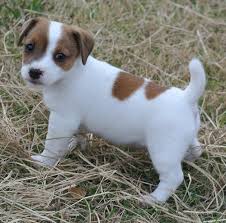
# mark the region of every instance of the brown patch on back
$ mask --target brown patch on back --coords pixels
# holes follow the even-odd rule
[[[124,100],[130,96],[139,88],[143,85],[144,81],[144,79],[130,74],[125,72],[120,72],[118,75],[118,76],[114,83],[112,91],[112,95],[120,100]]]
[[[78,44],[75,40],[73,36],[72,29],[70,26],[64,25],[63,26],[62,37],[59,39],[54,53],[53,55],[55,55],[58,53],[62,53],[66,55],[66,59],[64,61],[60,62],[56,60],[55,61],[56,64],[66,71],[70,69],[73,66],[74,62],[79,55],[79,48]]]
[[[23,56],[23,63],[31,63],[31,62],[40,58],[43,56],[47,48],[48,42],[48,37],[49,21],[45,18],[37,18],[36,17],[37,21],[34,25],[27,33],[23,38],[22,42],[24,43],[22,44],[27,44],[31,43],[35,45],[35,47],[33,51],[32,52],[28,52],[24,51]]]
[[[152,82],[150,82],[146,85],[145,90],[145,94],[147,99],[152,99],[158,96],[169,88],[161,86],[160,86]]]

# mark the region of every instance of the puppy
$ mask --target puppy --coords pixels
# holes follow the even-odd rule
[[[50,111],[48,130],[44,151],[39,155],[32,156],[32,159],[45,166],[54,166],[69,150],[68,144],[71,138],[78,130],[81,125],[86,127],[89,131],[95,133],[116,144],[136,144],[147,147],[149,153],[154,166],[159,175],[160,182],[155,190],[151,194],[143,196],[143,200],[148,203],[157,202],[165,202],[183,181],[183,175],[181,163],[183,159],[193,160],[200,156],[201,150],[197,137],[200,121],[197,101],[204,91],[206,81],[203,67],[199,59],[194,59],[190,62],[189,67],[191,78],[189,85],[183,90],[173,87],[162,87],[147,79],[135,76],[109,64],[96,59],[90,55],[94,45],[94,39],[90,33],[78,27],[66,25],[55,21],[50,21],[45,18],[34,18],[25,23],[19,38],[19,44],[24,44],[23,59],[21,73],[24,80],[32,87],[38,87],[42,89],[44,101]]]

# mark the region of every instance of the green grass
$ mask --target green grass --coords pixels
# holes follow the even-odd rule
[[[225,57],[226,47],[226,2],[210,0],[176,1],[160,0],[124,1],[82,0],[71,1],[43,0],[4,0],[0,5],[0,132],[0,222],[106,222],[158,222],[162,223],[177,222],[226,222],[226,174],[226,61]],[[88,150],[84,151],[73,150],[55,169],[37,168],[29,159],[31,154],[42,150],[45,137],[47,131],[48,113],[47,109],[42,102],[41,95],[26,88],[20,77],[21,51],[16,44],[22,23],[28,18],[43,15],[55,20],[78,25],[91,31],[95,36],[95,48],[93,52],[94,56],[120,67],[132,73],[153,79],[163,85],[174,85],[184,88],[189,81],[188,68],[188,62],[194,56],[199,57],[204,63],[208,78],[208,82],[205,94],[200,101],[202,123],[199,137],[205,151],[201,158],[194,163],[187,163],[183,165],[185,178],[184,182],[178,189],[175,195],[163,206],[143,206],[138,200],[140,192],[153,190],[158,182],[158,177],[146,153],[132,148],[111,146],[98,138],[91,140]],[[74,199],[67,190],[72,186],[78,186],[84,188],[87,192],[86,196],[80,200]]]

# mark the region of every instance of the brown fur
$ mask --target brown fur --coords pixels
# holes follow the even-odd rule
[[[82,62],[85,66],[88,57],[90,54],[93,48],[94,44],[94,40],[90,33],[78,27],[74,26],[63,25],[63,31],[61,39],[58,41],[57,46],[55,50],[54,55],[58,53],[62,53],[66,55],[66,59],[64,61],[60,62],[55,60],[55,63],[59,66],[66,71],[70,69],[73,66],[74,62],[79,55],[81,55]]]
[[[23,24],[21,33],[20,33],[18,41],[18,45],[21,45],[23,40],[34,26],[35,26],[38,21],[38,18],[32,18],[34,19],[30,19]]]
[[[118,75],[118,76],[114,83],[112,91],[112,95],[120,100],[124,100],[130,96],[139,88],[143,85],[144,81],[144,79],[130,74],[125,72],[120,72]]]
[[[79,46],[81,57],[83,65],[85,65],[88,57],[92,51],[94,46],[94,39],[92,35],[87,31],[75,26],[74,26],[70,28],[72,28],[74,37]]]
[[[152,99],[156,97],[169,88],[161,86],[160,86],[152,82],[150,82],[146,85],[145,90],[145,94],[147,99]]]
[[[33,61],[33,60],[37,60],[38,58],[42,57],[46,50],[48,43],[48,34],[49,22],[47,19],[43,18],[35,18],[37,19],[32,19],[28,21],[25,25],[25,27],[22,32],[20,36],[18,44],[23,43],[24,45],[27,44],[32,43],[36,46],[32,52],[28,52],[24,51],[23,56],[23,63],[29,63]]]
[[[55,50],[54,55],[58,53],[62,53],[66,55],[66,59],[65,60],[61,62],[55,61],[56,64],[66,71],[70,69],[73,65],[76,58],[79,56],[80,52],[78,44],[75,40],[73,35],[73,31],[72,27],[65,25],[63,27],[63,31],[61,39],[58,41],[57,46]]]

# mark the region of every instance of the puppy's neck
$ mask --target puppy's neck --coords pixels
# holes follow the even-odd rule
[[[83,77],[87,77],[88,75],[92,75],[92,70],[96,69],[96,64],[98,60],[91,56],[89,56],[89,57],[86,64],[84,66],[80,57],[75,62],[73,66],[69,71],[64,74],[65,75],[64,78],[53,84],[48,86],[44,86],[42,90],[42,92],[44,95],[50,93],[48,92],[53,92],[55,91],[56,93],[68,87],[73,83],[73,85],[76,85]]]

